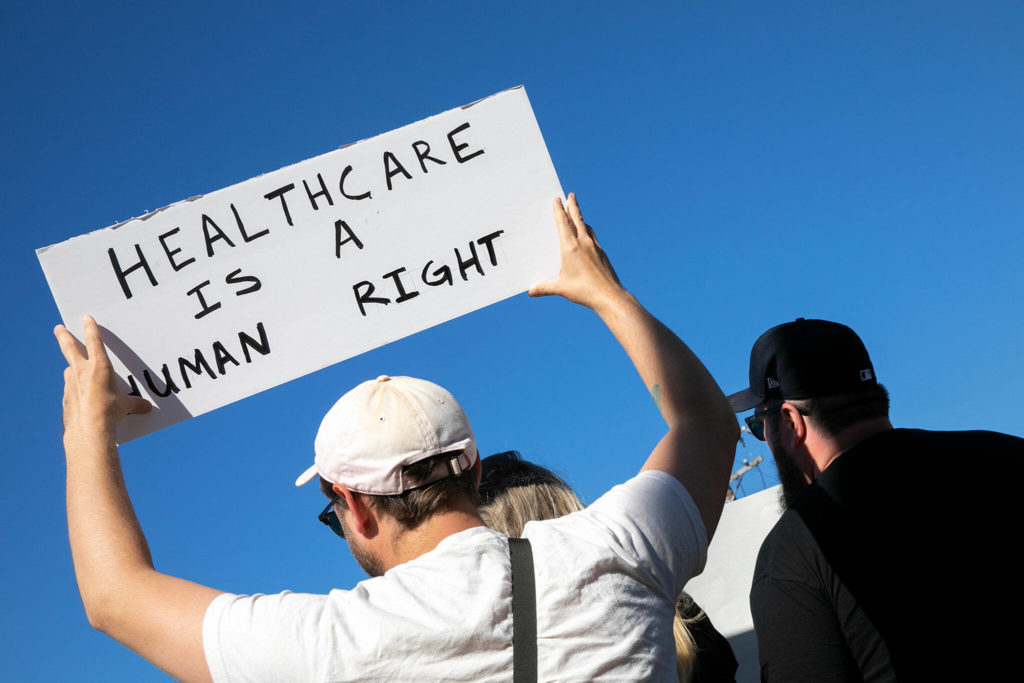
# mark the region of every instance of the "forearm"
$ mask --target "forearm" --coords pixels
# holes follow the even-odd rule
[[[672,428],[683,422],[699,421],[707,429],[713,430],[732,445],[738,437],[738,428],[735,417],[717,384],[695,354],[670,330],[652,315],[624,288],[619,287],[604,296],[592,307],[620,343],[633,363],[666,422]]]
[[[701,513],[709,541],[714,534],[725,498],[731,466],[739,433],[736,420],[717,384],[700,361],[676,335],[641,306],[633,296],[624,290],[602,298],[594,308],[630,357],[669,427],[669,431],[650,454],[641,470],[658,470],[672,475],[686,487]]]
[[[560,295],[597,313],[620,343],[632,361],[669,426],[669,431],[653,451],[643,466],[643,470],[658,470],[673,476],[687,488],[702,515],[709,540],[718,522],[728,485],[728,477],[739,431],[735,417],[720,389],[699,360],[675,334],[651,315],[621,284],[590,228],[584,222],[574,195],[570,194],[567,214],[560,200],[553,201],[553,211],[559,236],[562,264],[557,278],[534,285],[529,292],[533,296]]]
[[[67,514],[72,555],[82,600],[91,623],[180,680],[210,680],[202,643],[202,623],[207,608],[219,593],[213,589],[155,572],[148,547],[125,488],[114,433],[117,422],[130,414],[148,413],[152,407],[146,400],[120,392],[96,322],[88,316],[83,319],[84,347],[61,325],[54,331],[69,366],[64,373],[64,442],[67,466]]]
[[[66,492],[69,537],[76,576],[83,602],[91,622],[100,629],[106,627],[120,600],[130,599],[130,575],[153,570],[151,555],[129,498],[124,482],[112,427],[75,425],[65,432],[64,439],[67,467],[67,487]]]

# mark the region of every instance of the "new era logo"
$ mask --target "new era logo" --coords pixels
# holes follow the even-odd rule
[[[873,373],[871,369],[865,369],[860,371],[860,381],[870,381],[873,377]]]
[[[780,383],[773,378],[767,376],[767,385],[769,389],[774,389],[780,387]]]

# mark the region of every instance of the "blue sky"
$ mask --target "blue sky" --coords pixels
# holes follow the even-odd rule
[[[299,8],[278,3],[7,3],[0,10],[0,67],[5,247],[2,252],[5,493],[2,497],[3,680],[165,681],[148,663],[88,627],[75,587],[63,514],[63,463],[59,424],[62,360],[50,332],[58,317],[33,250],[251,177],[524,83],[564,189],[575,192],[625,284],[696,351],[728,394],[744,386],[750,344],[764,329],[799,316],[842,320],[861,334],[892,397],[896,425],[1024,433],[1016,397],[1022,376],[1024,175],[1024,11],[1017,3],[645,3],[349,2]],[[448,387],[467,409],[484,454],[512,448],[563,473],[589,501],[636,471],[662,432],[660,417],[624,355],[594,315],[563,301],[519,296],[134,442],[122,449],[124,475],[159,569],[233,592],[321,591],[352,585],[363,576],[341,543],[314,519],[322,504],[319,492],[291,486],[312,459],[312,439],[323,412],[350,386],[383,373],[420,375]],[[750,439],[737,456],[768,454]],[[747,493],[761,487],[757,473],[747,478]]]

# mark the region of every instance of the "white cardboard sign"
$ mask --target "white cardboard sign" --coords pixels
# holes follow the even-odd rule
[[[562,191],[524,89],[519,87],[200,197],[179,202],[149,214],[36,251],[65,325],[80,338],[82,315],[94,315],[124,388],[149,398],[157,408],[149,415],[129,417],[120,424],[119,443],[224,405],[522,292],[535,282],[558,274],[559,253],[550,204]]]

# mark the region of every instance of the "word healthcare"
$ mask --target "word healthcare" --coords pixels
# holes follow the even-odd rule
[[[524,291],[535,282],[556,275],[560,257],[549,202],[562,192],[524,89],[519,87],[219,190],[36,251],[65,325],[78,334],[83,313],[96,317],[124,389],[150,399],[157,408],[148,415],[131,417],[119,425],[118,441],[123,442],[240,399]]]

